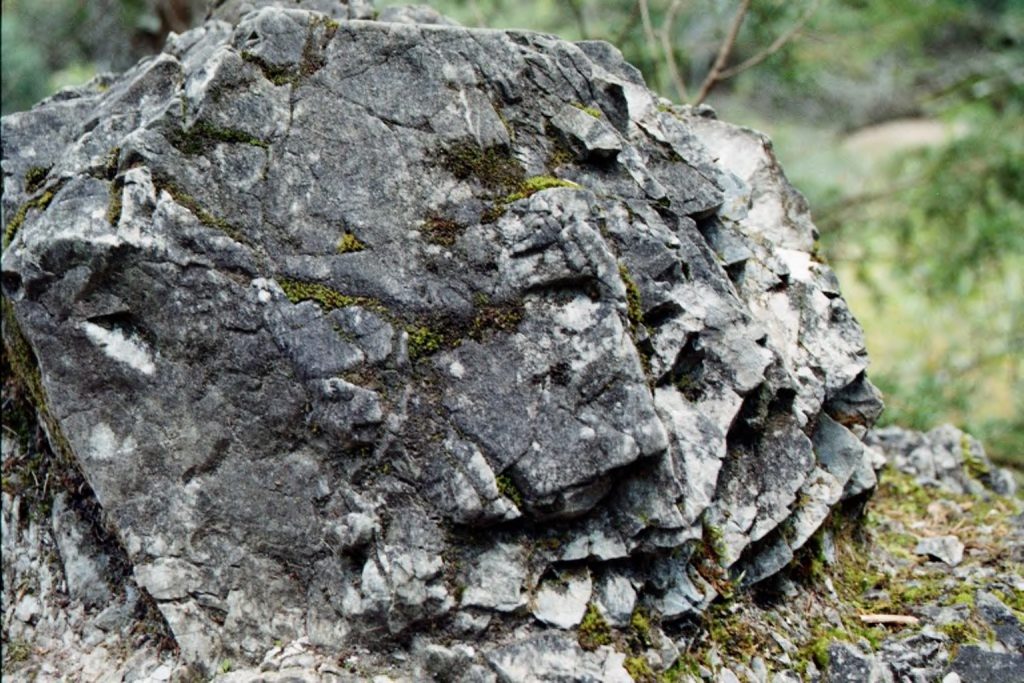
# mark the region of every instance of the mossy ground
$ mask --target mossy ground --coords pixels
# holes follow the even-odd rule
[[[847,641],[867,650],[877,650],[887,638],[909,636],[930,625],[922,609],[925,605],[961,606],[963,620],[934,627],[948,638],[947,649],[952,656],[961,644],[990,640],[992,633],[973,607],[978,589],[993,591],[1023,619],[1021,592],[987,580],[958,578],[948,566],[913,553],[919,537],[958,534],[968,547],[961,568],[968,569],[967,576],[1020,576],[1024,568],[1013,560],[1011,518],[1021,510],[1021,502],[991,494],[986,500],[946,493],[923,487],[908,475],[886,469],[876,494],[868,501],[862,518],[839,515],[824,528],[835,545],[835,562],[830,565],[825,561],[821,534],[808,543],[791,566],[787,579],[794,581],[799,592],[783,596],[777,593],[777,582],[716,602],[697,626],[689,649],[660,679],[668,681],[682,680],[716,659],[748,665],[755,655],[769,660],[785,656],[792,662],[790,668],[802,674],[813,664],[819,671],[828,664],[828,648],[835,641]],[[861,615],[888,614],[920,617],[916,625],[881,626],[863,623]],[[780,633],[792,642],[793,652],[786,652],[773,635]],[[705,545],[714,548],[714,538],[705,538]]]

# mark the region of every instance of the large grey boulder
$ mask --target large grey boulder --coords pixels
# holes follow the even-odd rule
[[[554,648],[581,620],[623,622],[633,604],[663,623],[698,613],[736,578],[752,584],[782,569],[838,502],[874,487],[873,454],[860,443],[882,406],[867,378],[863,340],[830,270],[815,255],[815,232],[804,199],[788,184],[765,136],[659,100],[612,46],[521,32],[464,29],[409,11],[381,22],[264,6],[230,23],[213,18],[121,76],[103,77],[3,119],[5,339],[31,381],[54,446],[78,464],[125,550],[139,586],[155,598],[185,658],[211,669],[223,656],[257,659],[277,640],[385,654],[423,633],[439,642],[477,642],[478,663],[505,680],[536,667],[530,648]],[[558,675],[600,677],[621,664],[599,644],[599,654],[552,653]]]

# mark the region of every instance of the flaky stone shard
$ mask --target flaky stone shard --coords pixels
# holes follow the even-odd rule
[[[864,342],[829,269],[814,256],[815,231],[803,198],[788,184],[764,136],[659,100],[613,47],[523,32],[468,29],[391,11],[388,22],[269,6],[172,37],[162,55],[3,119],[3,207],[9,217],[3,261],[3,294],[35,356],[52,413],[127,553],[138,581],[157,601],[186,657],[207,666],[223,655],[257,657],[278,638],[338,649],[357,644],[381,653],[420,629],[475,643],[490,623],[522,626],[477,662],[498,672],[527,670],[573,627],[587,599],[621,625],[635,605],[667,621],[702,611],[731,578],[753,583],[780,570],[838,502],[874,486],[873,459],[860,440],[882,407],[867,378]],[[554,653],[551,665],[604,680],[625,674],[618,654]]]

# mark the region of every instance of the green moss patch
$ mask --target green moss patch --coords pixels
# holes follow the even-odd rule
[[[597,107],[582,105],[584,104],[577,102],[573,102],[572,106],[580,110],[594,118],[598,119],[602,117],[602,112]]]
[[[283,67],[270,64],[254,53],[247,51],[242,51],[241,56],[243,60],[257,66],[263,73],[265,78],[276,85],[284,85],[293,83],[299,80],[299,75],[298,71],[290,67]]]
[[[523,503],[523,497],[521,492],[508,475],[503,474],[496,477],[496,483],[500,494],[513,502],[518,507],[522,507]]]
[[[657,678],[647,662],[647,660],[640,656],[632,656],[626,658],[623,665],[630,677],[637,683],[657,683]]]
[[[366,245],[362,242],[351,232],[346,232],[339,241],[336,248],[337,253],[342,254],[357,252],[362,251],[366,249]]]
[[[538,192],[548,189],[557,188],[570,188],[579,189],[581,186],[574,182],[550,176],[536,176],[527,179],[520,184],[516,191],[506,196],[503,200],[506,203],[510,203],[527,198]]]
[[[177,203],[190,211],[200,223],[210,228],[219,230],[240,243],[247,244],[247,240],[240,229],[226,220],[215,215],[203,208],[196,198],[183,190],[179,186],[160,178],[154,178],[154,184],[158,190],[167,191]]]
[[[523,182],[525,175],[522,165],[513,157],[508,149],[503,147],[482,148],[471,142],[460,142],[440,152],[443,166],[459,180],[474,179],[487,189],[510,192],[514,191]]]
[[[490,223],[495,221],[505,213],[509,204],[529,197],[543,190],[557,188],[571,188],[578,189],[582,186],[570,181],[550,176],[535,176],[521,182],[514,191],[498,199],[492,207],[485,212],[481,219],[481,223]]]
[[[627,296],[627,316],[632,329],[636,330],[643,320],[643,312],[642,299],[639,288],[634,280],[625,264],[619,263],[619,273],[625,287]]]
[[[42,187],[48,174],[53,166],[43,167],[33,166],[25,173],[24,178],[27,193],[33,193]]]
[[[109,150],[104,162],[102,170],[104,178],[108,180],[114,180],[119,169],[119,166],[121,147],[114,147]]]
[[[38,196],[28,200],[17,209],[14,215],[5,227],[3,238],[3,245],[4,247],[11,242],[27,218],[29,210],[45,211],[52,202],[56,194],[63,185],[63,181],[60,181],[51,188],[44,191]]]
[[[556,169],[569,164],[575,161],[575,155],[566,148],[558,146],[551,154],[548,160],[548,165],[549,169]]]
[[[22,333],[10,302],[5,298],[2,303],[3,313],[3,377],[5,395],[12,397],[12,404],[4,410],[4,423],[8,426],[14,425],[23,448],[19,458],[5,463],[3,474],[3,490],[9,494],[24,496],[30,504],[31,512],[45,517],[49,515],[54,493],[58,490],[81,491],[87,486],[78,469],[74,455],[58,421],[53,417],[36,358],[31,346]],[[36,432],[37,421],[45,425],[49,440],[42,442],[43,432]],[[46,481],[51,481],[49,486],[40,484]]]
[[[495,202],[481,217],[481,223],[492,223],[504,214],[509,204],[528,197],[540,191],[558,187],[580,188],[577,183],[551,176],[535,176],[527,178],[524,169],[507,148],[499,146],[483,148],[472,142],[462,142],[440,151],[441,165],[460,180],[473,179],[492,193],[500,193]]]
[[[487,337],[489,332],[496,331],[511,332],[518,328],[524,316],[524,310],[521,304],[507,304],[505,305],[483,305],[478,308],[469,330],[469,337],[477,341],[482,341]]]
[[[262,148],[269,148],[269,143],[240,129],[215,126],[206,122],[198,122],[187,130],[177,129],[168,136],[168,141],[177,149],[186,155],[193,156],[202,154],[209,149],[219,143],[238,144],[245,144]]]
[[[577,636],[579,644],[584,650],[594,650],[603,645],[608,645],[612,643],[612,632],[609,625],[595,605],[590,603],[578,628]]]
[[[327,45],[334,37],[341,24],[326,16],[312,18],[308,27],[306,39],[303,48],[301,62],[297,65],[280,66],[271,64],[251,51],[242,51],[240,55],[243,60],[259,67],[264,76],[275,85],[283,85],[296,84],[311,76],[324,66],[326,62],[323,52]]]
[[[453,246],[458,237],[465,231],[465,227],[450,219],[437,215],[431,215],[426,218],[423,226],[422,233],[427,241],[436,244],[447,247]]]
[[[630,640],[635,649],[641,650],[653,646],[650,618],[646,611],[638,606],[631,615],[630,624]]]
[[[116,226],[119,222],[122,211],[122,187],[120,183],[112,182],[110,189],[110,197],[106,214],[106,219],[111,226]]]
[[[416,360],[420,358],[437,352],[444,346],[446,341],[444,337],[427,326],[421,325],[419,326],[410,326],[405,329],[408,335],[408,352],[411,360]]]
[[[378,301],[367,297],[349,296],[320,283],[306,282],[288,279],[279,279],[278,284],[292,303],[299,303],[305,301],[311,301],[317,304],[326,311],[353,306],[359,306],[373,310],[378,310],[382,308]]]

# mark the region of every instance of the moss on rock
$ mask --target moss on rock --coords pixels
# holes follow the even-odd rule
[[[579,645],[585,650],[594,650],[603,645],[608,645],[612,643],[612,631],[609,625],[595,604],[589,603],[578,629],[577,636]]]

